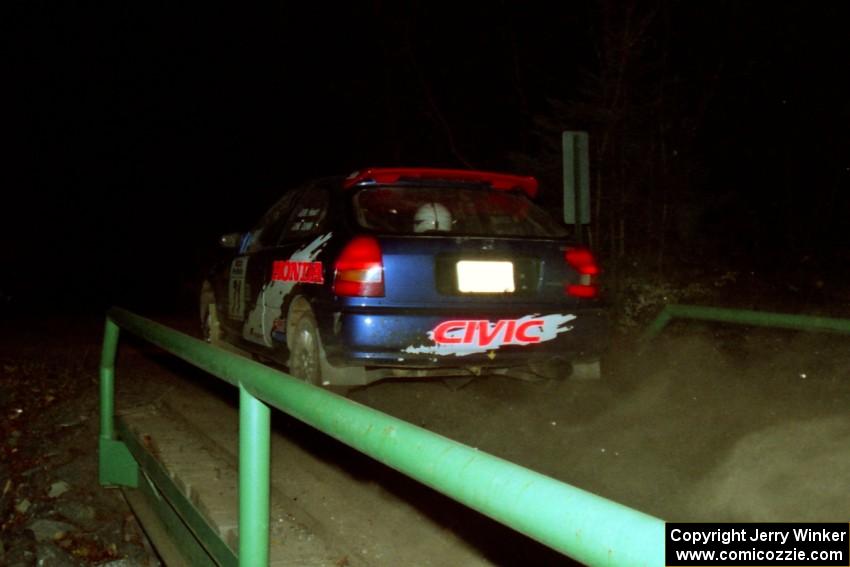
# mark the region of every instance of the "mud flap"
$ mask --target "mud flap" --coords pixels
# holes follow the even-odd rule
[[[572,374],[570,375],[570,379],[583,381],[592,380],[601,380],[601,363],[598,359],[594,361],[576,362],[572,362]]]
[[[367,373],[364,367],[356,366],[334,366],[329,363],[324,348],[320,343],[319,361],[321,372],[321,380],[323,386],[356,386],[369,384],[370,380],[367,377]]]

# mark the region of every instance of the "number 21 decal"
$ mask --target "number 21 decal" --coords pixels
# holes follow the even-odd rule
[[[236,257],[231,264],[229,283],[229,298],[228,313],[231,319],[240,320],[244,320],[245,294],[244,286],[248,257]]]

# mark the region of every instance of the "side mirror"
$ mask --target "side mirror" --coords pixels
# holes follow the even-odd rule
[[[228,233],[221,236],[219,240],[219,244],[224,248],[229,249],[234,249],[238,247],[240,243],[242,237],[242,233]]]

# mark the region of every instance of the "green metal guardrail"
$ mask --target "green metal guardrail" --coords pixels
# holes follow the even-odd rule
[[[768,327],[817,332],[829,332],[850,334],[850,320],[815,316],[788,314],[703,306],[670,304],[666,305],[640,338],[644,344],[657,336],[673,319],[678,318]]]
[[[100,372],[101,390],[100,483],[137,486],[138,474],[135,461],[123,441],[117,439],[114,426],[114,366],[120,326],[240,389],[239,473],[239,565],[256,566],[268,564],[270,413],[268,404],[316,428],[350,446],[440,492],[572,558],[589,565],[654,566],[664,565],[664,521],[449,439],[294,378],[286,374],[218,348],[122,309],[112,308],[107,317]]]

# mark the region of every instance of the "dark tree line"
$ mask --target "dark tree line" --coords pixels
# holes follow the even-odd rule
[[[588,229],[590,239],[616,272],[621,266],[639,266],[656,273],[689,265],[715,265],[719,271],[742,267],[779,272],[799,266],[842,266],[847,239],[841,227],[850,208],[846,187],[850,178],[848,167],[848,84],[836,74],[849,49],[839,22],[843,15],[832,10],[789,6],[758,6],[736,3],[619,2],[600,0],[589,13],[586,39],[593,50],[575,68],[562,70],[577,88],[548,92],[548,109],[536,113],[534,122],[535,148],[512,154],[517,165],[539,172],[551,187],[560,185],[560,131],[587,130],[591,136],[593,221]],[[549,192],[550,207],[558,204]]]

